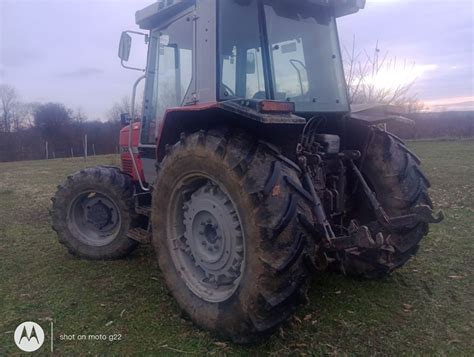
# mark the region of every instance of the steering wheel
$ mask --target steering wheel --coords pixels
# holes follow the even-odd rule
[[[231,96],[235,97],[236,96],[234,91],[228,86],[224,83],[221,83],[222,87],[224,88],[228,95],[226,96]]]

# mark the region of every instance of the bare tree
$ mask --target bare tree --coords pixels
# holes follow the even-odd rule
[[[377,42],[372,53],[370,53],[365,50],[357,50],[354,36],[351,49],[344,48],[344,64],[348,86],[350,100],[351,104],[360,104],[373,103],[403,106],[405,110],[410,112],[419,111],[423,108],[423,104],[418,100],[416,95],[412,94],[411,90],[416,81],[416,77],[414,76],[406,81],[397,83],[396,78],[387,78],[387,74],[405,73],[406,74],[414,74],[415,63],[408,63],[406,60],[402,62],[398,62],[396,57],[390,56],[388,51],[382,53]]]
[[[41,104],[37,102],[32,102],[28,103],[20,103],[23,108],[23,110],[26,115],[21,119],[22,123],[21,127],[22,129],[26,128],[30,128],[34,126],[34,114],[37,110],[42,104]]]
[[[0,103],[2,131],[5,132],[11,132],[12,126],[12,122],[15,110],[17,110],[19,96],[15,88],[7,84],[2,84],[0,87]]]
[[[81,125],[85,123],[88,119],[86,115],[81,107],[79,107],[75,109],[77,110],[71,112],[71,117],[77,124]]]
[[[107,119],[112,122],[119,122],[120,120],[120,115],[123,113],[131,113],[131,101],[129,96],[124,96],[110,108],[107,114]]]
[[[132,107],[131,98],[128,96],[123,96],[119,101],[114,103],[107,113],[106,117],[108,121],[113,122],[120,122],[120,115],[123,113],[127,113],[131,115]],[[140,118],[142,115],[143,95],[137,95],[135,103],[135,119]]]
[[[31,127],[33,123],[33,112],[34,108],[31,104],[27,104],[19,102],[17,102],[13,109],[10,123],[12,131],[18,132],[23,129]]]

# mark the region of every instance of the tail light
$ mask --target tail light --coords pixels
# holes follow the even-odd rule
[[[264,100],[259,102],[259,112],[266,113],[291,113],[295,112],[295,103],[293,102],[285,102],[266,100]]]

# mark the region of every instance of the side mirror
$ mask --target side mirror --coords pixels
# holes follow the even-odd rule
[[[247,74],[255,74],[256,72],[256,58],[254,53],[253,52],[249,52],[247,53],[247,57],[246,70]]]
[[[121,125],[124,127],[130,124],[131,120],[129,113],[122,113],[120,116]]]
[[[129,60],[132,42],[132,39],[130,35],[126,32],[122,32],[119,45],[119,49],[118,54],[119,58],[123,61],[127,61]]]

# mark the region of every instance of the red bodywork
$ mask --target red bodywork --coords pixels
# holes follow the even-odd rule
[[[129,137],[130,125],[124,127],[120,132],[119,144],[120,148],[120,154],[123,172],[127,173],[132,177],[133,181],[138,181],[137,173],[134,169],[132,159],[128,149]],[[143,182],[145,181],[142,162],[138,150],[140,130],[141,123],[133,123],[132,136],[132,141],[131,143],[133,155],[135,159],[140,177]]]
[[[164,146],[169,143],[173,143],[173,141],[168,142],[170,138],[163,138],[166,129],[172,130],[171,122],[176,119],[176,115],[204,111],[217,108],[219,107],[217,102],[210,102],[212,103],[199,104],[187,106],[169,108],[166,112],[163,119],[159,121],[157,129],[157,158],[159,150],[163,150],[162,154],[164,155]],[[128,149],[130,125],[123,128],[120,132],[120,137],[119,141],[122,166],[122,170],[132,177],[133,181],[137,182],[138,180],[137,174],[133,167],[133,163]],[[138,149],[141,124],[139,123],[133,123],[131,146],[140,177],[143,183],[146,183],[143,168],[143,164]]]
[[[219,116],[228,113],[237,113],[237,115],[241,115],[250,109],[243,105],[241,111],[237,111],[229,105],[227,106],[221,102],[210,102],[178,107],[172,107],[167,109],[163,118],[157,121],[156,132],[156,154],[155,159],[160,161],[164,158],[166,145],[172,145],[178,141],[180,133],[187,130],[196,131],[205,127],[212,127]],[[261,123],[270,123],[274,122],[274,114],[287,115],[284,118],[284,123],[295,123],[295,119],[290,117],[295,110],[294,103],[282,102],[267,100],[259,101],[257,108],[252,109],[261,119]],[[120,133],[120,151],[123,171],[130,175],[136,183],[139,179],[137,173],[134,169],[132,160],[128,148],[130,125],[122,129]],[[133,123],[131,147],[142,183],[146,183],[143,167],[143,163],[138,150],[141,123]],[[303,121],[304,125],[304,119],[298,118]]]

